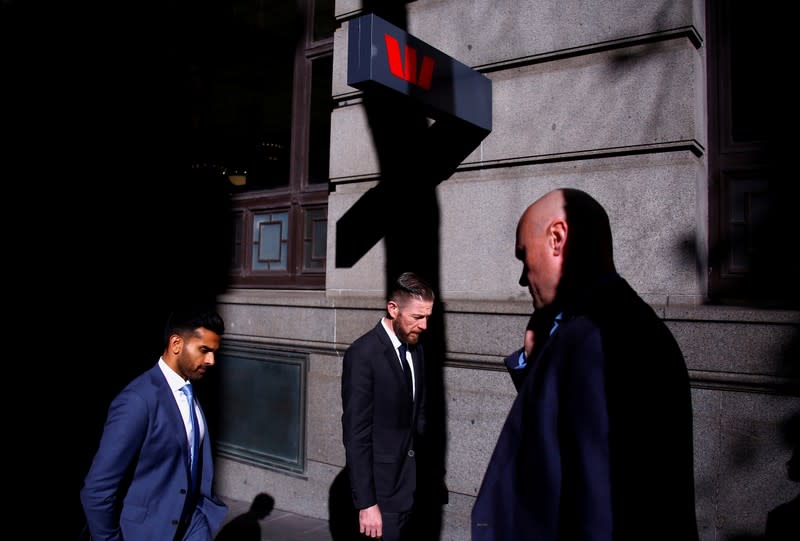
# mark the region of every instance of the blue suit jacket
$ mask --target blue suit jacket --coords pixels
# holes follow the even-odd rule
[[[185,427],[172,392],[157,364],[128,384],[112,401],[99,446],[80,493],[81,500],[93,541],[117,540],[138,541],[173,540],[189,495],[190,473],[188,467],[188,449]],[[201,480],[197,504],[184,539],[210,541],[227,513],[226,505],[213,495],[213,456],[207,429],[202,444]]]
[[[546,332],[537,334],[537,344],[543,335],[546,340],[522,373],[511,371],[518,392],[499,437],[472,510],[472,541],[619,541],[623,540],[696,541],[698,537],[694,505],[692,414],[688,374],[680,349],[664,323],[621,277],[614,275],[600,280],[563,305],[564,320],[548,340]],[[508,368],[516,366],[519,350],[505,360]]]

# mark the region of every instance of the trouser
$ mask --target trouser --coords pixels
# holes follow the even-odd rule
[[[405,512],[382,512],[383,532],[382,541],[411,541],[411,522],[412,514],[409,510]]]

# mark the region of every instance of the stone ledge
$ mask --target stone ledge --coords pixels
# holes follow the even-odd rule
[[[233,289],[217,297],[220,304],[267,306],[284,306],[329,309],[382,310],[384,301],[382,294],[374,292],[269,290],[259,289]],[[693,321],[735,323],[748,323],[794,325],[800,326],[800,310],[774,309],[750,307],[697,304],[673,304],[667,296],[664,303],[649,303],[664,320],[677,321]],[[440,302],[445,313],[526,316],[532,312],[530,300],[493,300],[445,299]],[[653,300],[643,295],[646,300]]]

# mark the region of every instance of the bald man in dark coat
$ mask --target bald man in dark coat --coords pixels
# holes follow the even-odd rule
[[[517,227],[516,256],[523,263],[520,285],[529,289],[535,310],[524,336],[524,346],[504,360],[518,391],[490,461],[472,511],[472,541],[642,541],[696,541],[698,537],[694,501],[692,410],[688,374],[680,348],[665,324],[615,270],[609,219],[604,209],[589,195],[579,190],[559,189],[548,193],[525,210]]]

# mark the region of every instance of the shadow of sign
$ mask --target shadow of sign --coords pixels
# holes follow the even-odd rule
[[[408,226],[397,220],[395,210],[424,222],[413,226],[416,234],[404,235],[414,239],[415,247],[423,236],[427,237],[439,230],[424,229],[427,210],[438,217],[438,206],[435,199],[435,186],[451,176],[458,166],[491,131],[491,83],[489,79],[373,14],[368,14],[351,21],[349,27],[348,84],[364,91],[364,104],[378,155],[381,182],[367,192],[336,222],[336,268],[350,268],[379,241],[385,238],[390,242],[395,231],[405,232]],[[387,245],[387,255],[392,254]]]

